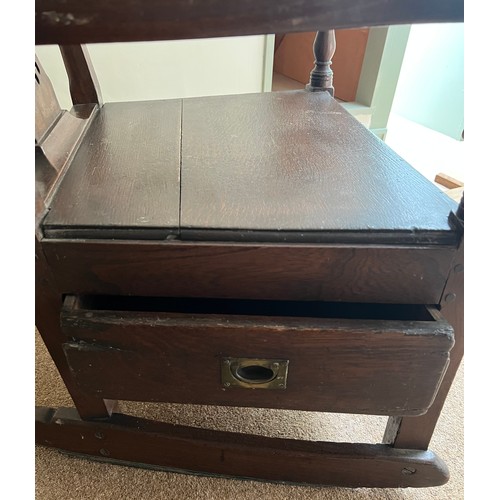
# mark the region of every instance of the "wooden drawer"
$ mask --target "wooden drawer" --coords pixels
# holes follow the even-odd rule
[[[453,329],[433,306],[407,305],[196,299],[84,296],[66,296],[61,315],[62,328],[67,337],[64,348],[69,364],[77,382],[86,392],[103,398],[127,400],[246,406],[388,415],[416,415],[425,413],[431,404],[449,361],[449,352],[453,345]]]

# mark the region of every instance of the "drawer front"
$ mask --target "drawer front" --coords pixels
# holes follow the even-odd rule
[[[453,344],[453,330],[435,309],[422,306],[400,306],[353,304],[284,303],[244,301],[208,301],[119,298],[91,299],[66,296],[61,317],[63,330],[67,337],[64,348],[69,364],[78,384],[86,391],[97,396],[111,399],[259,407],[388,415],[416,415],[424,413],[431,405],[449,361],[449,352]]]

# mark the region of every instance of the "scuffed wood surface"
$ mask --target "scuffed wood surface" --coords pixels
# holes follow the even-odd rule
[[[133,230],[136,237],[163,238],[170,234],[178,232],[179,220],[179,190],[181,100],[106,104],[94,119],[70,167],[53,199],[50,211],[44,223],[44,234],[82,237],[116,237]]]
[[[105,42],[161,40],[296,32],[397,24],[409,24],[435,22],[463,22],[464,13],[463,0],[375,0],[371,1],[355,0],[315,0],[301,1],[279,0],[169,0],[108,0],[104,2],[96,0],[35,0],[35,39],[37,44],[71,44]]]
[[[36,444],[58,448],[71,452],[81,454],[86,458],[104,460],[125,465],[173,469],[200,473],[250,477],[267,480],[359,487],[409,487],[437,486],[447,482],[449,473],[443,461],[430,451],[401,450],[382,445],[301,441],[187,427],[148,420],[116,413],[105,422],[86,422],[81,420],[74,409],[36,407]],[[404,468],[416,471],[412,474],[401,474]]]
[[[56,193],[44,224],[44,236],[51,238],[77,238],[162,239],[174,234],[184,240],[362,243],[387,244],[456,244],[456,236],[448,221],[448,213],[456,208],[456,204],[359,123],[325,92],[291,92],[211,97],[178,100],[107,104],[99,110]]]
[[[384,438],[384,442],[398,448],[427,449],[431,441],[435,427],[464,354],[464,240],[462,240],[454,259],[448,280],[441,301],[441,311],[443,316],[454,329],[455,337],[455,344],[450,356],[450,364],[447,370],[433,404],[426,414],[417,418],[391,417],[388,422]],[[449,301],[450,294],[456,298]]]
[[[363,302],[408,303],[434,304],[439,302],[448,274],[450,263],[455,251],[454,247],[379,247],[372,245],[328,245],[220,243],[93,241],[47,240],[43,242],[44,251],[57,278],[59,289],[64,293],[87,293],[192,297],[214,297],[260,299],[319,300]]]
[[[424,308],[385,307],[355,304],[315,304],[296,302],[289,304],[255,302],[201,300],[197,301],[106,298],[93,302],[91,297],[80,306],[68,295],[61,314],[62,330],[70,340],[63,346],[76,382],[86,392],[108,398],[126,400],[264,407],[380,415],[416,415],[424,413],[430,405],[448,363],[449,351],[453,344],[453,329],[432,308],[430,317],[424,318]],[[290,360],[285,390],[226,389],[221,382],[221,363],[225,357],[277,359]],[[283,316],[290,310],[298,310],[303,317]]]
[[[37,57],[35,55],[35,144],[41,143],[46,135],[57,120],[62,112],[60,107],[51,82]]]
[[[53,193],[57,190],[58,184],[62,179],[67,168],[94,116],[96,109],[96,104],[74,106],[70,112],[62,111],[58,119],[51,128],[49,132],[45,134],[41,142],[35,146],[35,193],[36,215],[37,225],[45,215]]]
[[[196,98],[184,101],[183,124],[181,233],[185,239],[235,239],[263,241],[354,241],[358,238],[375,242],[402,242],[417,243],[450,242],[455,239],[448,223],[448,215],[457,205],[359,123],[325,92],[315,93],[296,91],[291,92]]]
[[[73,107],[70,111],[63,111],[58,121],[55,125],[50,134],[46,136],[43,142],[40,146],[53,167],[58,171],[62,170],[75,152],[86,132],[97,109],[95,104],[87,104]]]

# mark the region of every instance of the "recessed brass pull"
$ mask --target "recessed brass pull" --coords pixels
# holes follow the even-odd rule
[[[254,389],[286,389],[287,376],[289,360],[273,359],[247,358],[223,358],[221,365],[221,373],[222,383],[225,388],[234,387],[240,387]]]

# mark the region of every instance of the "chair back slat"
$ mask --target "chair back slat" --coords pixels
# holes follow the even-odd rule
[[[68,77],[71,97],[74,105],[94,103],[102,106],[102,101],[99,84],[86,45],[61,45],[60,49]]]

